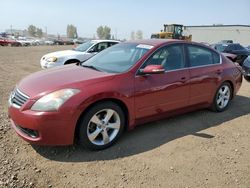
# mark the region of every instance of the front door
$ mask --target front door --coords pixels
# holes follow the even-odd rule
[[[145,62],[141,68],[142,69],[149,65],[162,65],[165,69],[165,73],[161,74],[141,75],[136,75],[135,80],[135,96],[136,118],[138,119],[154,115],[181,108],[187,106],[188,102],[189,92],[189,71],[186,67],[184,57],[183,44],[176,45],[166,46],[159,49]]]

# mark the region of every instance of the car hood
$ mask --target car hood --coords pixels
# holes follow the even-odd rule
[[[37,72],[30,75],[21,80],[17,86],[19,90],[30,97],[30,99],[37,99],[42,96],[57,90],[68,88],[72,88],[79,89],[83,88],[85,89],[87,85],[91,85],[113,79],[116,74],[111,74],[103,72],[98,71],[80,66],[74,65],[66,65],[66,66],[55,68],[50,69]]]
[[[57,57],[57,58],[66,56],[70,56],[75,55],[84,54],[85,52],[76,51],[72,50],[62,50],[64,51],[60,51],[49,53],[43,56],[44,57]]]

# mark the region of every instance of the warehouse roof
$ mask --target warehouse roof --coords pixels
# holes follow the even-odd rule
[[[250,25],[227,25],[219,24],[216,24],[212,25],[197,25],[185,26],[188,27],[250,27]]]

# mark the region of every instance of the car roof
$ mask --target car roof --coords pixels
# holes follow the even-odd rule
[[[146,39],[142,40],[134,40],[126,41],[126,43],[133,43],[144,44],[148,45],[157,46],[167,43],[169,43],[174,41],[178,41],[180,40],[170,39]]]
[[[119,42],[117,43],[121,42],[117,40],[112,40],[100,39],[96,39],[94,40],[90,40],[95,43],[104,42]]]
[[[230,43],[230,45],[240,45],[240,43]]]
[[[175,43],[179,43],[192,44],[201,46],[209,48],[210,47],[201,43],[195,42],[191,41],[193,42],[183,40],[173,39],[146,39],[144,40],[134,40],[124,42],[126,43],[132,43],[141,44],[150,45],[156,47],[158,47],[166,44]]]

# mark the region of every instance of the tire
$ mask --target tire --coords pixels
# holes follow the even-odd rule
[[[93,150],[101,150],[109,147],[115,143],[121,135],[124,129],[125,125],[125,118],[124,113],[120,107],[116,104],[112,102],[102,102],[104,103],[99,103],[90,108],[84,115],[80,121],[79,126],[78,136],[80,144],[84,147]]]
[[[225,111],[228,107],[232,98],[232,89],[231,85],[227,82],[223,82],[225,83],[222,83],[216,92],[211,109],[216,112],[221,112]]]
[[[244,76],[245,80],[249,82],[250,82],[250,76]]]

